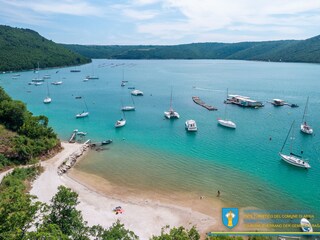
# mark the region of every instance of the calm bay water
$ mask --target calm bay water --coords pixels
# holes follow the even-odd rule
[[[0,83],[13,98],[22,100],[35,115],[43,114],[49,117],[51,125],[63,140],[67,140],[73,129],[77,128],[81,131],[88,132],[87,138],[97,142],[110,138],[114,140],[107,151],[92,152],[88,158],[79,164],[78,169],[101,176],[116,184],[157,191],[189,191],[210,196],[214,196],[219,188],[227,202],[237,207],[252,206],[267,209],[307,209],[315,211],[316,217],[320,219],[320,188],[318,187],[320,178],[320,121],[320,65],[314,64],[250,62],[244,61],[201,60],[130,61],[126,60],[94,60],[92,64],[80,66],[81,73],[70,73],[70,68],[42,70],[39,75],[51,74],[50,82],[62,80],[64,85],[56,86],[50,85],[50,94],[53,100],[49,106],[42,103],[47,90],[46,84],[39,86],[30,86],[26,84],[37,75],[31,71],[22,73],[18,79],[12,79],[12,74],[0,74]],[[311,169],[307,170],[296,168],[280,160],[278,153],[293,120],[296,120],[294,148],[304,151],[304,156],[310,160]],[[227,87],[230,94],[240,94],[265,102],[265,107],[258,109],[247,109],[232,105],[227,105],[227,116],[237,124],[237,130],[229,130],[217,125],[217,117],[224,117],[225,107],[224,102]],[[127,125],[119,130],[114,128],[115,121],[122,117],[121,105],[132,105],[129,86],[134,86],[145,93],[143,97],[134,97],[136,112],[126,112]],[[307,97],[310,96],[308,121],[314,129],[315,136],[307,136],[300,133],[299,127]],[[164,120],[163,112],[169,109],[171,88],[173,92],[173,108],[181,114],[179,120]],[[207,103],[218,107],[219,111],[211,112],[193,103],[191,96],[198,96]],[[297,103],[300,108],[276,107],[266,102],[278,97],[290,103]],[[199,128],[197,133],[187,133],[183,127],[186,119],[195,119]],[[74,115],[85,110],[84,101],[74,96],[83,96],[91,116],[83,119],[76,119]],[[101,79],[82,82],[83,78],[94,71]],[[125,87],[120,86],[124,70],[124,79],[128,81]]]

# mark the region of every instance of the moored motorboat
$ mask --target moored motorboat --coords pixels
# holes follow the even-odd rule
[[[284,100],[278,99],[272,99],[274,100],[270,103],[273,104],[275,106],[284,106],[285,104]]]
[[[303,232],[313,232],[313,229],[311,224],[306,218],[302,218],[300,221],[301,228]]]
[[[191,132],[197,131],[197,126],[195,120],[187,120],[185,123],[185,127],[187,131],[193,131]]]
[[[109,144],[113,142],[113,140],[109,139],[107,140],[105,140],[101,142],[101,145],[105,145]]]

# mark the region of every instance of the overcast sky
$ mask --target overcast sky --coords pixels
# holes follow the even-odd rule
[[[128,44],[157,44],[166,45],[197,42],[231,42],[294,39],[306,39],[320,34],[320,0],[134,0],[130,1],[122,0],[115,1],[107,0],[7,0],[0,0],[0,23],[14,27],[30,28],[38,32],[43,36],[58,43],[65,43],[111,45],[117,44],[121,45]]]

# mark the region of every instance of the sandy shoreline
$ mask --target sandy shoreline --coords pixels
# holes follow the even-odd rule
[[[169,195],[149,192],[143,192],[136,189],[132,189],[116,186],[101,177],[82,172],[75,169],[71,169],[68,174],[58,175],[57,170],[58,166],[69,156],[80,149],[82,145],[78,144],[62,143],[64,149],[58,154],[52,158],[42,163],[45,171],[34,181],[30,193],[37,196],[40,201],[49,203],[51,199],[57,191],[59,185],[67,186],[79,194],[79,202],[78,209],[82,211],[83,216],[90,226],[92,225],[99,224],[106,228],[110,227],[118,218],[128,228],[133,231],[142,239],[148,239],[153,235],[159,235],[162,227],[168,225],[172,227],[177,226],[182,226],[189,228],[195,225],[199,231],[204,236],[207,231],[226,231],[226,228],[222,225],[221,214],[222,201],[218,198],[216,200],[207,198],[200,199],[200,197],[186,193],[184,194],[179,193],[168,196]],[[125,212],[117,215],[112,211],[116,206],[121,206]]]

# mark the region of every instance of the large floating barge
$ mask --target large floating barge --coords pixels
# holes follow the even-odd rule
[[[202,101],[199,97],[195,96],[193,96],[192,99],[195,103],[205,108],[210,111],[214,111],[218,110],[216,107],[209,105]]]
[[[225,103],[230,104],[235,104],[242,107],[255,108],[259,108],[264,106],[262,102],[250,99],[249,97],[237,95],[228,95],[228,97]]]

